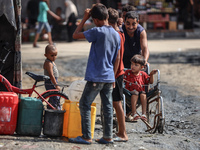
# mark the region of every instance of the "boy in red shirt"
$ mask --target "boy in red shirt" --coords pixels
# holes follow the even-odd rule
[[[112,93],[113,99],[113,106],[115,109],[118,123],[119,127],[118,133],[116,133],[116,135],[113,139],[114,141],[119,142],[124,142],[128,141],[128,138],[125,127],[125,121],[124,112],[122,106],[121,100],[123,99],[123,80],[124,68],[123,59],[124,47],[125,37],[123,31],[120,31],[119,27],[118,27],[117,23],[119,16],[119,15],[118,11],[112,8],[108,8],[108,12],[109,16],[108,21],[109,25],[110,25],[119,33],[121,41],[121,44],[120,49],[118,53],[120,54],[119,66],[115,68],[117,68],[115,74],[115,88],[114,88]]]
[[[145,85],[152,84],[154,80],[153,75],[158,71],[156,70],[152,70],[149,76],[145,71],[141,71],[141,69],[143,69],[145,64],[145,60],[143,56],[141,55],[134,55],[131,59],[131,68],[130,70],[126,70],[124,76],[124,80],[126,84],[125,83],[125,88],[130,91],[132,95],[131,98],[132,115],[127,116],[127,117],[129,120],[130,121],[136,121],[140,118],[146,121],[147,121],[146,112],[146,100]],[[141,118],[136,112],[136,106],[138,98],[138,97],[140,98],[142,106],[142,113]]]

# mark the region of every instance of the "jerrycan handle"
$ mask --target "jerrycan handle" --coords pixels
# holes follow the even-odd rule
[[[65,103],[70,103],[72,102],[68,99],[65,99]]]
[[[95,106],[96,108],[96,103],[92,103],[91,106]]]

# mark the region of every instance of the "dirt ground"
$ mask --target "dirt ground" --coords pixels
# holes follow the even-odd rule
[[[69,149],[73,150],[84,149],[113,149],[154,150],[200,150],[200,126],[199,128],[200,120],[200,80],[199,76],[200,70],[200,39],[186,39],[176,40],[172,39],[170,40],[149,40],[148,43],[150,51],[150,56],[149,60],[151,69],[159,69],[161,73],[161,94],[164,100],[165,122],[164,133],[162,134],[157,133],[153,134],[145,132],[146,128],[145,124],[141,121],[137,123],[132,123],[126,122],[126,130],[130,141],[123,143],[116,142],[110,145],[105,145],[97,144],[94,139],[102,137],[102,127],[100,124],[100,108],[99,98],[96,99],[97,105],[97,113],[94,137],[92,145],[86,145],[69,143],[67,139],[62,137],[53,138],[44,136],[36,137],[13,135],[0,135],[0,149],[32,149],[36,150],[47,149]],[[59,81],[70,85],[73,81],[82,80],[84,76],[88,56],[89,52],[90,44],[85,41],[77,41],[72,43],[64,43],[58,42],[56,44],[59,51],[57,60],[56,61],[60,75]],[[41,48],[33,49],[31,44],[22,44],[22,50],[23,88],[29,88],[33,82],[30,78],[23,74],[27,71],[29,71],[40,74],[43,74],[42,66],[44,59],[44,49],[47,43],[45,42],[40,42],[38,43]],[[64,91],[68,94],[67,87]],[[44,90],[41,86],[40,91]]]

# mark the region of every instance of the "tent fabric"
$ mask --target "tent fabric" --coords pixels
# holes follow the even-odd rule
[[[8,21],[15,29],[16,30],[17,30],[15,16],[13,1],[14,0],[0,0],[0,16],[2,16],[4,14],[6,17]]]
[[[4,15],[8,22],[13,28],[15,30],[3,31],[5,32],[9,32],[9,33],[5,34],[5,33],[0,35],[1,37],[2,35],[1,39],[3,39],[2,43],[8,42],[13,49],[14,53],[14,56],[9,58],[15,59],[13,61],[9,61],[7,62],[11,62],[13,66],[13,70],[11,71],[7,71],[11,74],[7,74],[9,75],[4,77],[8,78],[9,76],[13,79],[11,83],[11,84],[17,87],[21,88],[22,77],[21,73],[22,73],[21,54],[21,0],[0,0],[0,17]],[[12,35],[15,37],[5,38],[3,37],[7,35],[7,36]],[[13,43],[12,44],[11,39],[13,39]],[[10,34],[10,32],[11,32],[13,33]]]

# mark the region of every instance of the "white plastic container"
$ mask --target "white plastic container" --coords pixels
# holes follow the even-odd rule
[[[69,87],[68,87],[66,92],[68,96],[71,101],[79,101],[80,99],[85,86],[86,82],[85,80],[77,80],[73,82],[72,82]]]

